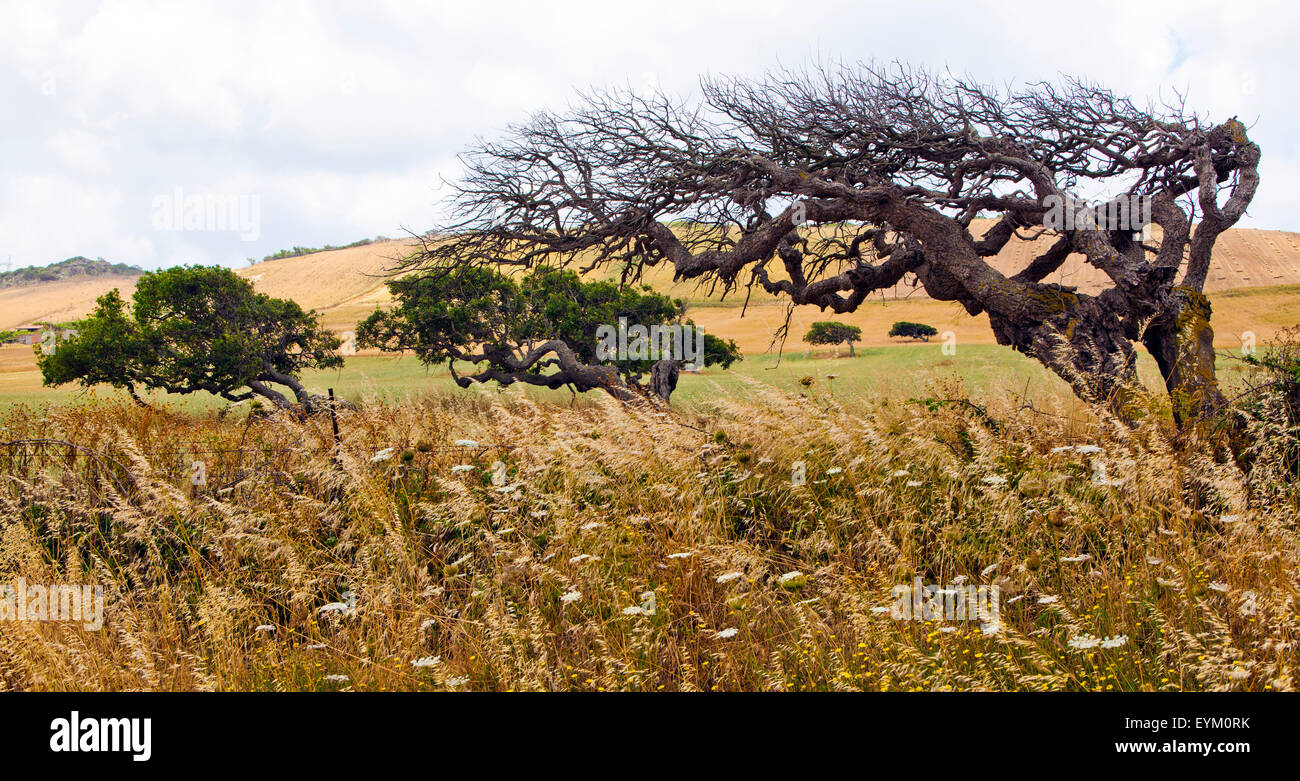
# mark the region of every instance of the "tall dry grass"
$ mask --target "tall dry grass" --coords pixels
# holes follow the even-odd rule
[[[516,394],[485,391],[342,411],[337,454],[328,416],[304,421],[283,415],[203,417],[105,404],[43,410],[15,407],[0,415],[0,441],[43,439],[77,444],[0,449],[0,581],[103,583],[109,594],[104,627],[95,633],[69,623],[0,622],[0,687],[38,690],[215,689],[726,690],[1038,690],[1293,689],[1297,655],[1297,492],[1283,476],[1252,487],[1230,461],[1176,450],[1159,422],[1134,431],[1098,418],[1071,421],[1046,412],[968,403],[959,387],[935,388],[932,400],[838,403],[814,386],[802,397],[759,388],[759,397],[646,415],[606,402],[575,407],[541,405]],[[895,584],[959,584],[962,579],[1001,588],[999,621],[899,621],[888,614]],[[205,460],[207,486],[190,488],[190,463]],[[806,485],[791,484],[795,461],[806,464]],[[505,463],[505,485],[491,481],[497,460]]]

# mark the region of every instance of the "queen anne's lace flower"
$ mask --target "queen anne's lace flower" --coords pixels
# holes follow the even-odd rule
[[[1095,636],[1088,634],[1082,634],[1072,638],[1068,641],[1068,645],[1072,648],[1078,650],[1085,650],[1097,647],[1102,641]]]

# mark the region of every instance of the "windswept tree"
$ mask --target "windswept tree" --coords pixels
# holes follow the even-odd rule
[[[897,321],[892,326],[888,334],[889,337],[901,337],[926,341],[931,337],[938,333],[937,329],[930,325],[905,321]]]
[[[443,274],[402,276],[388,283],[397,305],[390,310],[377,310],[357,327],[358,345],[390,351],[411,351],[426,365],[446,364],[460,388],[476,382],[523,383],[554,389],[567,387],[577,392],[600,389],[625,402],[651,395],[666,403],[675,389],[683,364],[729,366],[741,357],[735,343],[706,334],[684,319],[684,302],[651,291],[607,282],[586,282],[573,272],[543,268],[515,279],[489,268],[469,266]],[[457,363],[475,365],[471,373],[458,374]],[[650,374],[648,387],[641,384],[646,373]]]
[[[302,369],[341,367],[340,340],[318,325],[316,312],[305,312],[297,303],[256,293],[251,283],[223,267],[177,267],[144,275],[138,282],[129,308],[116,290],[99,297],[95,311],[75,325],[76,336],[57,344],[51,354],[38,354],[38,363],[46,386],[77,382],[86,387],[102,383],[126,390],[140,404],[139,388],[159,389],[180,395],[204,391],[234,402],[261,396],[282,409],[294,405],[275,385],[286,387],[305,411],[312,411],[321,403],[298,380]]]
[[[853,342],[861,340],[861,328],[853,325],[831,321],[818,321],[813,323],[803,339],[807,343],[817,345],[837,345],[847,343],[849,348],[849,355],[854,356]]]
[[[700,279],[723,293],[756,286],[791,302],[840,313],[855,311],[870,294],[908,279],[937,300],[958,302],[971,314],[987,313],[997,341],[1033,357],[1066,380],[1083,400],[1108,405],[1127,420],[1137,416],[1135,346],[1139,341],[1155,356],[1180,422],[1212,413],[1224,402],[1215,379],[1209,304],[1202,292],[1217,237],[1242,217],[1257,188],[1260,150],[1236,118],[1213,124],[1175,104],[1144,108],[1105,89],[1075,79],[1004,89],[907,68],[857,65],[777,73],[761,79],[709,79],[697,101],[619,92],[593,94],[563,113],[543,113],[469,154],[452,202],[460,217],[427,243],[406,265],[438,273],[468,265],[613,265],[634,282],[646,266],[670,264],[677,279]],[[1074,252],[1104,273],[1111,286],[1095,295],[1043,281]],[[1051,247],[1009,276],[988,261],[1008,246],[1047,234]],[[1149,215],[1159,230],[1144,238],[1131,214]],[[971,227],[981,214],[994,220],[979,236]]]

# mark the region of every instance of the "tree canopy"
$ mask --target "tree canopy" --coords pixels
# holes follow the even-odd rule
[[[684,320],[684,302],[654,292],[649,288],[583,280],[573,271],[542,269],[513,278],[488,268],[470,266],[444,274],[410,275],[387,283],[397,306],[374,312],[358,326],[358,344],[388,351],[412,350],[425,364],[446,364],[461,388],[475,382],[524,383],[551,388],[569,387],[578,392],[600,388],[620,399],[633,399],[646,393],[640,381],[647,372],[652,373],[650,392],[666,401],[672,393],[683,362],[698,357],[691,352],[700,345],[699,365],[729,366],[741,356],[735,344],[701,332],[696,338],[694,323]],[[684,337],[678,343],[681,353],[650,350],[649,338],[636,345],[634,327],[671,326]],[[601,352],[602,338],[621,326],[633,343],[622,354]],[[476,364],[474,372],[463,375],[457,373],[457,362]]]
[[[818,321],[813,323],[803,340],[809,344],[820,345],[836,345],[845,343],[849,345],[850,355],[853,355],[853,342],[861,340],[861,327],[833,321]]]
[[[411,256],[404,268],[434,272],[467,265],[616,267],[624,281],[636,282],[645,268],[668,263],[677,279],[698,279],[723,294],[746,286],[837,313],[854,311],[874,292],[903,283],[920,285],[932,299],[958,302],[971,314],[987,313],[997,341],[1034,357],[1069,382],[1077,394],[1133,420],[1137,378],[1134,345],[1140,341],[1156,357],[1180,421],[1223,404],[1215,379],[1209,306],[1202,292],[1216,238],[1243,215],[1257,188],[1260,150],[1237,118],[1211,124],[1176,102],[1147,107],[1076,78],[1003,89],[901,66],[850,65],[777,72],[762,78],[705,79],[700,100],[616,91],[585,95],[569,110],[541,114],[471,151],[450,205],[457,217]],[[1111,286],[1095,295],[1044,281],[1073,253],[1105,273]],[[1050,236],[1051,247],[1008,276],[988,262],[1005,247]],[[1146,213],[1161,230],[1158,240],[1140,232]],[[988,229],[974,229],[979,215],[992,215]]]
[[[76,382],[84,386],[106,384],[127,390],[141,404],[137,388],[160,389],[179,394],[206,391],[234,402],[260,396],[285,409],[293,405],[274,385],[286,386],[309,411],[317,404],[297,377],[303,369],[340,367],[344,360],[336,353],[341,341],[319,326],[315,312],[305,312],[297,303],[255,292],[251,283],[223,267],[182,266],[143,275],[136,286],[129,309],[116,289],[100,297],[93,313],[76,324],[77,335],[59,344],[51,355],[38,354],[38,363],[46,386]]]
[[[936,335],[938,333],[937,329],[930,325],[905,321],[897,321],[892,326],[888,334],[889,337],[903,337],[928,341],[929,337]]]

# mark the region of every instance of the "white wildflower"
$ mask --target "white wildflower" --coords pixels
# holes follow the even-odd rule
[[[983,482],[990,485],[1004,485],[1007,483],[1007,479],[1003,476],[999,475],[990,475],[983,478]]]
[[[908,475],[909,471],[906,469],[899,469],[901,470],[896,470],[892,473],[892,477],[903,477]]]
[[[1208,588],[1218,592],[1225,593],[1229,590],[1229,585],[1223,582],[1215,581],[1208,584]]]
[[[345,683],[350,680],[349,676],[341,674],[331,674],[325,676],[325,680],[333,682]]]
[[[1090,634],[1083,634],[1072,638],[1068,641],[1068,645],[1072,648],[1078,650],[1085,650],[1097,647],[1101,643],[1100,639]]]
[[[841,473],[843,470],[839,467],[832,467],[827,470],[826,475],[833,475]]]
[[[1043,605],[1056,604],[1059,600],[1059,596],[1055,595],[1042,595],[1037,600],[1037,604]]]
[[[691,552],[679,552],[668,555],[668,559],[684,559],[688,558],[694,554]]]
[[[459,464],[451,467],[451,471],[454,473],[460,473],[467,472],[471,471],[475,469],[474,465],[470,464]]]
[[[729,627],[715,633],[715,636],[720,639],[728,639],[734,637],[738,631],[735,627]]]
[[[737,571],[733,571],[718,576],[714,579],[718,583],[727,583],[742,577],[744,573]]]
[[[1092,560],[1090,554],[1085,554],[1074,556],[1061,557],[1060,561],[1074,563]]]
[[[579,590],[574,589],[564,593],[561,597],[561,601],[566,604],[575,602],[582,598]]]
[[[268,624],[264,624],[256,627],[254,631],[260,633],[270,633],[276,631],[276,627]]]
[[[1075,448],[1070,445],[1065,445],[1052,448],[1050,452],[1054,454],[1071,451]]]
[[[1225,515],[1220,515],[1220,521],[1225,524],[1233,524],[1239,522],[1242,516],[1233,514],[1231,515]]]
[[[1145,561],[1150,565],[1159,565],[1163,563],[1162,559],[1155,557],[1148,556]]]
[[[453,677],[445,679],[448,686],[459,688],[469,683],[469,677]]]
[[[1119,635],[1114,637],[1107,637],[1100,642],[1100,646],[1104,649],[1108,649],[1120,647],[1126,644],[1128,640],[1128,635]]]
[[[471,440],[465,439],[456,440],[453,444],[456,446],[469,447],[474,448],[478,447],[478,442]]]
[[[792,571],[782,574],[778,579],[778,584],[787,588],[797,588],[805,584],[807,579],[806,575],[799,571]]]
[[[427,656],[416,659],[411,662],[411,666],[418,668],[426,668],[433,667],[441,663],[441,659],[440,656]]]
[[[923,485],[922,481],[914,480],[908,480],[905,485],[908,487],[919,487]]]
[[[318,614],[335,613],[345,617],[355,615],[356,596],[353,592],[349,591],[343,594],[343,601],[329,603],[323,606],[318,609]]]
[[[395,451],[395,448],[389,447],[379,451],[369,459],[372,462],[380,462],[389,459]]]
[[[1075,448],[1076,452],[1084,454],[1094,454],[1103,452],[1101,447],[1094,445],[1088,444],[1086,445],[1080,445]]]

